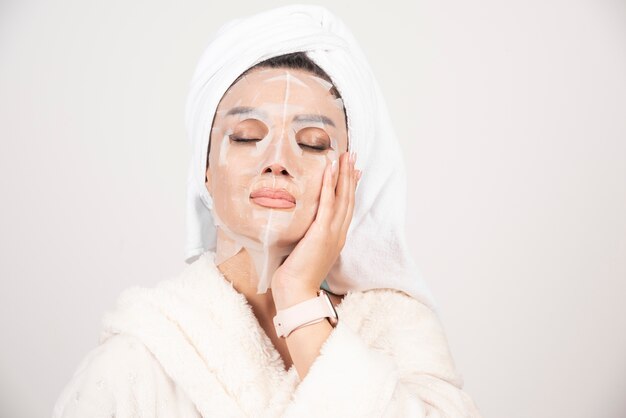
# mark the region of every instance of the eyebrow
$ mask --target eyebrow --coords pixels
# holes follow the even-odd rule
[[[263,116],[267,116],[266,112],[261,111],[256,108],[250,107],[241,106],[239,107],[235,107],[229,110],[226,114],[226,116],[241,114],[259,113]]]
[[[306,115],[296,115],[293,119],[292,121],[297,122],[319,122],[335,127],[335,125],[333,121],[329,118],[323,115],[319,115],[310,114]]]
[[[319,122],[335,127],[334,123],[331,119],[326,116],[322,115],[311,114],[295,115],[292,122]],[[226,116],[235,115],[248,114],[252,114],[256,113],[261,115],[267,118],[267,114],[263,111],[257,108],[244,106],[240,106],[230,109],[226,114]]]

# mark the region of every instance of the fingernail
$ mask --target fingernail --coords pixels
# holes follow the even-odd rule
[[[361,177],[362,173],[359,169],[357,172],[357,181],[359,181]]]
[[[354,154],[352,151],[350,154],[350,163],[353,164],[354,164],[355,156],[354,158]]]
[[[337,170],[337,160],[333,160],[331,164],[332,173],[335,174],[336,174]]]

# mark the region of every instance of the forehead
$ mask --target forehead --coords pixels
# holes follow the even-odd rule
[[[307,71],[299,69],[277,68],[260,68],[251,71],[235,83],[222,98],[219,108],[223,110],[227,107],[240,106],[252,106],[259,107],[264,105],[269,106],[279,104],[289,104],[296,108],[305,108],[312,110],[323,108],[328,111],[334,109],[343,112],[343,103],[330,92],[332,84],[320,77]]]

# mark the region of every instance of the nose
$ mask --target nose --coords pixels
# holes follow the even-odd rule
[[[277,163],[273,163],[265,167],[263,171],[263,174],[267,173],[271,173],[275,175],[282,175],[291,176],[287,169],[281,164]]]

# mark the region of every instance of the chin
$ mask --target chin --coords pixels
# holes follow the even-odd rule
[[[253,243],[260,246],[264,246],[268,243],[270,246],[287,247],[296,245],[304,236],[314,220],[315,214],[304,213],[300,211],[296,212],[276,211],[270,216],[269,212],[263,216],[259,216],[259,213],[254,213],[247,208],[241,208],[231,207],[231,212],[220,217],[226,225],[228,229],[249,243]]]
[[[310,224],[303,228],[302,224],[295,226],[291,225],[281,226],[275,224],[269,232],[263,223],[255,224],[248,224],[244,225],[227,222],[228,229],[241,238],[235,240],[245,246],[249,245],[254,246],[263,247],[267,245],[274,247],[287,248],[295,246],[304,236]]]
[[[268,244],[272,246],[287,248],[288,247],[295,246],[304,236],[307,230],[300,231],[293,228],[275,229],[269,233],[266,229],[262,228],[258,230],[258,234],[253,239],[261,244]]]

